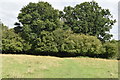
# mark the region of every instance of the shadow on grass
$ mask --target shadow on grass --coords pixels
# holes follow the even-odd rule
[[[22,54],[27,55],[40,56],[50,56],[62,58],[76,57],[84,57],[97,58],[107,59],[106,55],[107,56],[108,55],[99,54],[95,54],[97,55],[93,54],[95,55],[88,54],[86,55],[82,55],[82,53],[77,54],[73,53],[59,52],[38,52],[34,53],[28,52],[9,52],[11,51],[6,52],[2,51],[2,54]]]

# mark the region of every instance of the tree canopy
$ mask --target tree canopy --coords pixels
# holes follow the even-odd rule
[[[44,32],[45,35],[45,31],[47,35],[47,31],[50,32],[55,30],[57,28],[62,26],[60,26],[61,24],[59,17],[59,11],[55,9],[47,2],[40,2],[36,3],[29,3],[27,6],[23,7],[20,11],[22,12],[20,13],[19,13],[18,17],[19,23],[16,23],[14,24],[18,26],[14,28],[16,33],[20,33],[22,38],[26,40],[28,42],[29,42],[30,45],[32,45],[31,49],[35,49],[35,47],[33,47],[37,44],[40,44],[36,42],[38,42],[38,40],[41,40],[43,36],[42,33]]]
[[[80,4],[78,4],[74,7],[69,6],[65,7],[63,11],[59,11],[59,10],[53,8],[52,5],[47,2],[30,3],[22,8],[19,13],[18,18],[19,22],[15,22],[16,27],[12,29],[8,29],[8,27],[2,24],[2,27],[0,26],[1,27],[3,32],[2,41],[3,52],[6,53],[20,53],[33,54],[37,54],[60,56],[83,56],[100,57],[109,58],[118,55],[117,53],[116,55],[117,50],[116,46],[117,42],[113,40],[114,41],[109,41],[112,36],[109,32],[115,22],[116,21],[112,19],[112,16],[109,10],[110,9],[103,9],[94,1],[90,1],[92,2],[84,2]]]
[[[59,13],[58,10],[54,9],[49,3],[45,2],[40,2],[36,3],[30,3],[26,6],[24,7],[20,10],[21,12],[20,14],[19,12],[18,19],[20,23],[16,23],[17,27],[15,29],[16,31],[21,32],[22,32],[23,36],[22,37],[27,40],[30,41],[30,40],[32,41],[37,38],[40,38],[41,32],[44,31],[52,31],[59,27],[60,27]],[[21,27],[20,25],[21,23]]]
[[[71,28],[75,33],[80,33],[87,34],[95,36],[99,39],[103,41],[108,40],[110,40],[112,36],[112,34],[109,34],[110,30],[116,21],[116,20],[111,19],[113,18],[113,17],[110,12],[109,9],[101,9],[103,8],[99,6],[97,2],[93,1],[89,2],[84,2],[80,4],[78,4],[74,7],[69,6],[65,7],[63,12],[60,12],[62,20],[63,19],[65,24],[65,28],[66,26]]]

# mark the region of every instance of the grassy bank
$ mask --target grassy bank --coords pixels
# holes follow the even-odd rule
[[[62,58],[46,56],[40,56],[22,55],[10,55],[6,54],[8,55],[3,54],[5,55],[1,55],[0,56],[2,56],[2,77],[5,78],[118,78],[118,61],[116,60],[96,59],[98,58],[87,58],[83,57],[79,58]]]

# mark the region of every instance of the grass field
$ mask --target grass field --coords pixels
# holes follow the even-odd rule
[[[118,61],[116,60],[110,60],[102,59],[82,57],[80,58],[62,58],[46,56],[40,56],[22,55],[7,55],[3,54],[1,55],[2,57],[2,77],[5,78],[118,78]]]

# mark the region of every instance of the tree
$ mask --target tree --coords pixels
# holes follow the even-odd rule
[[[45,2],[40,2],[36,3],[29,3],[27,6],[23,7],[20,11],[22,12],[20,13],[19,13],[18,17],[19,23],[16,23],[14,24],[18,26],[14,28],[16,33],[20,33],[22,38],[24,39],[34,46],[36,44],[34,44],[36,41],[36,39],[41,39],[42,37],[41,38],[42,31],[48,31],[50,32],[55,30],[56,28],[60,27],[61,23],[59,19],[59,11],[53,8],[49,3]]]
[[[62,55],[60,53],[62,52],[61,47],[64,42],[65,39],[69,37],[68,36],[72,34],[72,32],[67,30],[63,30],[59,28],[51,32],[46,31],[42,31],[41,34],[41,38],[36,38],[36,40],[33,45],[34,45],[33,48],[34,46],[35,53],[42,52],[48,52],[46,53],[45,54],[53,55],[57,55],[55,56],[60,55]],[[54,54],[55,53],[57,54]]]
[[[2,31],[1,30],[0,36],[2,44],[1,43],[0,50],[2,50],[3,53],[15,53],[22,52],[26,52],[30,49],[30,45],[29,44],[25,42],[25,40],[20,37],[20,35],[15,33],[14,29],[8,29],[7,25],[6,27],[2,22],[0,27]]]
[[[37,53],[37,54],[41,52],[44,54],[47,55],[48,54],[49,55],[53,55],[51,54],[59,52],[58,51],[57,44],[54,39],[52,32],[44,31],[42,31],[41,34],[41,39],[39,38],[36,39],[34,46],[35,53]],[[45,52],[46,53],[44,53],[44,52]],[[56,55],[57,54],[55,54],[55,55]]]
[[[8,29],[7,25],[6,27],[1,21],[0,23],[0,53],[2,50],[2,36],[4,35],[2,35],[4,31],[7,31]]]
[[[24,41],[18,34],[14,33],[14,30],[13,29],[9,29],[5,31],[3,31],[2,36],[2,49],[3,53],[11,53],[18,52],[22,52],[24,48],[23,45]]]
[[[2,32],[8,30],[8,28],[9,27],[5,26],[2,22],[0,28],[2,31]]]
[[[68,38],[68,36],[69,36],[74,33],[70,30],[64,30],[59,28],[57,29],[56,30],[52,32],[52,34],[54,41],[57,45],[57,47],[60,53],[61,51],[62,53],[62,46],[61,48],[62,44],[64,44],[66,38]]]
[[[110,12],[109,9],[103,9],[94,1],[91,2],[84,2],[80,4],[78,4],[74,7],[69,6],[64,8],[64,11],[62,12],[60,12],[61,18],[64,19],[64,23],[65,25],[63,26],[67,27],[66,26],[71,28],[75,33],[80,33],[87,34],[95,36],[99,39],[103,41],[108,40],[113,36],[110,33],[109,35],[110,30],[116,21],[117,20],[113,20],[112,17],[113,17]]]

